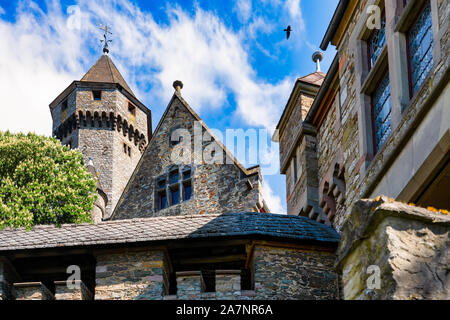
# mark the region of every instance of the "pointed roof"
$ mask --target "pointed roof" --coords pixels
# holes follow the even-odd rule
[[[83,77],[81,81],[91,82],[95,82],[114,83],[119,84],[127,91],[134,96],[134,94],[114,64],[112,60],[107,54],[103,54],[100,58],[94,65]]]
[[[291,93],[287,103],[280,118],[276,128],[277,129],[280,129],[282,123],[287,116],[295,105],[295,103],[293,104],[294,99],[297,99],[296,94],[301,90],[305,90],[305,85],[308,87],[314,86],[310,90],[309,88],[310,94],[316,95],[324,80],[327,74],[317,71],[304,76],[297,79],[293,89]],[[276,130],[274,134],[272,139],[277,142],[279,138],[279,132]]]
[[[325,73],[318,71],[319,72],[315,72],[303,77],[302,77],[297,80],[304,82],[319,86],[322,84],[326,75]]]

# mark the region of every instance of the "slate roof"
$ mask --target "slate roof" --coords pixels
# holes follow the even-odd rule
[[[253,213],[230,213],[219,215],[206,215],[161,217],[126,220],[107,221],[97,224],[64,225],[60,228],[53,226],[36,226],[31,231],[27,231],[23,228],[15,229],[8,228],[0,231],[0,251],[9,251],[29,249],[53,248],[133,243],[167,240],[193,239],[240,236],[267,236],[298,241],[316,242],[328,245],[337,243],[340,238],[336,231],[330,227],[304,217],[271,214]]]
[[[100,58],[95,64],[83,77],[81,81],[93,82],[116,83],[121,85],[127,91],[134,96],[134,94],[116,67],[111,59],[108,55],[104,54]]]
[[[323,82],[326,75],[325,73],[321,72],[315,72],[300,78],[297,80],[304,82],[312,84],[317,86],[321,86]]]

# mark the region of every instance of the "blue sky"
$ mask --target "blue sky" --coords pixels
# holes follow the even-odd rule
[[[0,94],[1,104],[0,130],[31,131],[51,136],[51,118],[47,105],[74,80],[79,80],[101,55],[101,32],[97,27],[99,23],[108,24],[112,29],[111,57],[139,99],[151,109],[155,128],[173,93],[172,82],[178,78],[184,82],[183,96],[209,127],[225,133],[226,129],[266,128],[272,134],[289,96],[296,78],[316,71],[310,56],[317,50],[339,0],[239,0],[235,1],[189,0],[160,1],[98,0],[56,1],[0,0]],[[285,176],[269,173],[263,169],[264,179],[264,196],[272,211],[283,213],[286,209]],[[322,70],[327,71],[335,53],[331,45],[322,64]],[[291,38],[286,41],[283,29],[290,24],[293,30]],[[278,164],[278,146],[270,158]],[[243,163],[249,167],[253,163]]]

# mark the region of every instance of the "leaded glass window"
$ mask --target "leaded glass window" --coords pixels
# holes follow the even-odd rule
[[[410,62],[410,76],[411,96],[419,89],[432,67],[433,63],[432,49],[433,45],[432,18],[431,11],[431,6],[429,2],[428,3],[419,17],[417,21],[412,27],[408,35],[409,56]]]
[[[375,144],[376,151],[378,151],[384,143],[388,137],[391,132],[391,109],[390,92],[390,88],[389,75],[386,75],[382,80],[379,86],[375,91],[372,97],[374,126]]]
[[[381,22],[381,28],[379,29],[374,30],[374,31],[368,40],[368,47],[369,53],[368,51],[369,61],[369,68],[371,69],[375,64],[383,49],[386,42],[386,36],[385,32],[386,20],[385,16],[383,15]]]
[[[162,210],[189,200],[193,197],[193,168],[189,166],[184,167],[170,167],[162,176],[155,178],[155,210]]]

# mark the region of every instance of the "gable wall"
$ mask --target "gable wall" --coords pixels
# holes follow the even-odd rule
[[[151,144],[146,150],[142,161],[123,196],[123,200],[112,219],[122,219],[142,217],[203,214],[220,214],[220,213],[253,211],[260,198],[260,182],[257,174],[247,177],[236,164],[193,164],[194,160],[192,151],[190,164],[193,168],[193,194],[192,199],[159,211],[156,205],[156,179],[167,172],[174,163],[171,158],[173,148],[170,144],[170,137],[172,128],[183,128],[188,130],[191,135],[191,150],[194,151],[194,124],[196,120],[179,99],[173,99],[168,112],[155,133]],[[246,184],[247,178],[252,182],[253,190]]]

